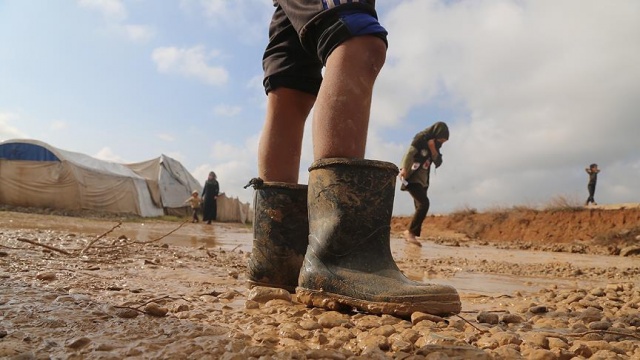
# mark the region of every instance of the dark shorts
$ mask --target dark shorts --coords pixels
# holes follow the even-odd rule
[[[282,1],[274,0],[275,11],[269,27],[269,41],[263,57],[264,79],[263,83],[267,94],[278,87],[286,87],[317,95],[322,79],[321,70],[331,52],[342,43],[352,37],[366,35],[378,36],[386,43],[387,32],[378,22],[373,0],[310,0]]]

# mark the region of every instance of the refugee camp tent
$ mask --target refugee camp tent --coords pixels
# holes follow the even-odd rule
[[[202,188],[200,184],[180,162],[165,155],[159,157],[148,161],[125,165],[137,174],[145,179],[155,205],[163,208],[166,214],[175,215],[186,215],[188,211],[188,205],[185,204],[185,200],[189,197],[194,190],[200,193]]]
[[[154,204],[149,191],[146,180],[124,165],[101,160],[79,153],[59,149],[38,140],[19,139],[0,142],[0,204],[29,207],[75,210],[95,210],[119,213],[131,213],[146,217],[163,215],[163,209]]]
[[[139,175],[146,179],[154,203],[163,207],[165,214],[183,216],[190,215],[190,208],[184,201],[190,196],[193,190],[197,190],[201,196],[203,188],[200,184],[181,163],[165,155],[151,160],[133,164],[125,164]],[[237,198],[230,197],[221,192],[217,200],[217,221],[226,222],[244,222],[251,221],[250,208],[249,204],[240,202]]]
[[[84,154],[62,150],[40,141],[21,139],[0,142],[0,203],[15,206],[75,210],[96,210],[119,213],[131,213],[146,217],[166,215],[188,215],[189,209],[185,201],[191,194],[193,190],[202,191],[202,186],[179,161],[165,155],[146,161],[130,164],[120,164],[96,159]],[[251,210],[248,203],[242,203],[238,199],[221,194],[218,199],[217,221],[232,221],[244,223],[251,220]]]
[[[238,222],[245,223],[253,221],[253,209],[251,209],[249,203],[241,203],[238,198],[225,196],[227,194],[221,193],[217,200],[217,221],[226,222]]]

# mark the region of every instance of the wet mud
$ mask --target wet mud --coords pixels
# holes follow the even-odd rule
[[[392,233],[392,254],[401,270],[410,278],[427,282],[454,285],[462,295],[462,314],[444,319],[416,313],[407,318],[329,311],[302,306],[287,292],[274,294],[259,288],[252,294],[246,286],[246,274],[253,236],[250,226],[221,223],[209,225],[153,220],[128,219],[119,225],[119,219],[91,219],[1,211],[0,216],[0,358],[41,359],[238,359],[257,358],[338,359],[359,358],[466,359],[569,359],[573,358],[640,359],[640,260],[636,256],[544,251],[501,246],[441,228],[436,236],[421,238],[422,248],[406,244],[397,230]]]

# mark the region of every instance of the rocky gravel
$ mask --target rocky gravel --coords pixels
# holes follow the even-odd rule
[[[400,267],[406,273],[437,274],[442,282],[461,271],[522,277],[539,276],[551,281],[551,285],[529,291],[526,286],[512,293],[462,292],[463,313],[446,319],[417,312],[404,319],[386,315],[376,316],[360,313],[341,313],[306,307],[296,302],[295,296],[283,290],[264,288],[247,289],[245,273],[248,253],[238,248],[176,246],[157,241],[139,242],[113,232],[105,235],[57,230],[15,228],[0,221],[0,358],[17,359],[427,359],[640,359],[640,265],[619,267],[613,255],[610,262],[585,266],[560,262],[538,263],[518,263],[495,259],[474,259],[463,254],[474,249],[460,246],[460,255],[440,258],[421,258],[396,256]],[[578,279],[592,283],[589,287],[566,287],[553,284]],[[108,230],[112,224],[104,221],[103,227]]]

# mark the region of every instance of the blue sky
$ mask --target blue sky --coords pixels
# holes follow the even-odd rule
[[[518,205],[540,206],[559,196],[581,202],[587,197],[585,166],[595,161],[602,167],[595,199],[600,203],[640,202],[640,116],[640,2],[633,0],[602,1],[552,0],[377,0],[381,22],[389,31],[389,55],[375,88],[366,157],[399,163],[413,135],[436,121],[446,121],[451,127],[451,139],[443,146],[444,164],[432,177],[429,193],[434,214],[472,207],[480,210]],[[250,202],[252,192],[241,187],[256,174],[257,146],[265,110],[261,62],[272,7],[271,0],[183,0],[179,1],[123,0],[32,1],[0,0],[0,140],[31,137],[60,148],[115,162],[138,162],[165,154],[180,160],[202,183],[211,169],[218,173],[222,192]],[[312,160],[310,121],[305,136],[300,180],[306,182]],[[409,195],[397,190],[394,214],[410,215],[413,205]]]

